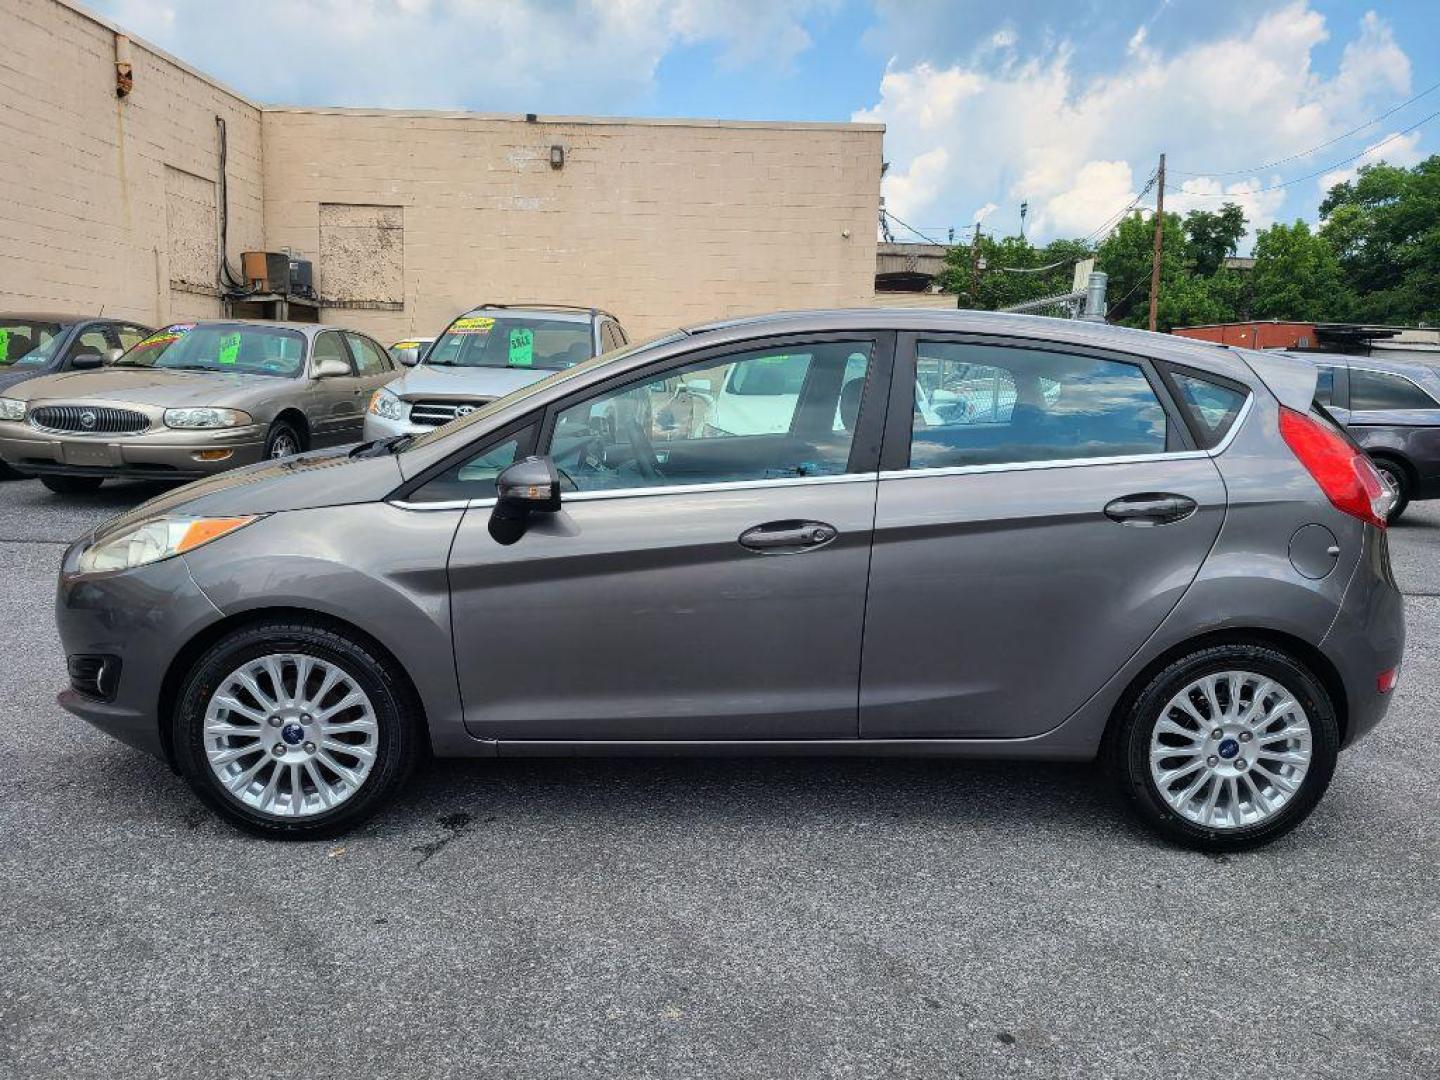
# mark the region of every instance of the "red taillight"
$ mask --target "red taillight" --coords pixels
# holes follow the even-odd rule
[[[1368,458],[1342,436],[1314,417],[1282,407],[1280,411],[1280,430],[1285,441],[1328,498],[1337,509],[1383,529],[1386,525],[1385,517],[1391,497],[1382,479]]]

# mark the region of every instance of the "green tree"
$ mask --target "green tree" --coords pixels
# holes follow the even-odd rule
[[[1137,214],[1124,219],[1099,246],[1096,253],[1097,268],[1108,274],[1107,292],[1110,322],[1139,327],[1147,327],[1154,238],[1154,220]],[[1181,219],[1178,214],[1164,214],[1161,268],[1161,303],[1157,312],[1157,329],[1168,330],[1174,325],[1184,325],[1167,321],[1165,298],[1171,291],[1183,288],[1190,277],[1188,246]]]
[[[1296,220],[1292,226],[1279,223],[1258,233],[1254,251],[1255,261],[1252,279],[1254,317],[1311,321],[1340,321],[1350,317],[1353,297],[1341,274],[1340,264],[1328,241],[1312,231],[1304,221]]]
[[[1186,214],[1183,224],[1193,271],[1199,276],[1207,278],[1219,271],[1225,258],[1235,254],[1246,231],[1247,224],[1242,207],[1233,203],[1225,203],[1219,211],[1193,210]]]
[[[1404,324],[1440,322],[1440,155],[1433,155],[1410,169],[1379,163],[1362,167],[1355,179],[1332,187],[1319,208],[1324,223],[1320,233],[1337,255],[1344,280],[1355,295],[1352,317],[1369,322]]]
[[[979,271],[976,307],[986,310],[995,310],[1071,290],[1075,261],[1091,256],[1091,249],[1081,241],[1059,240],[1038,249],[1021,237],[999,238],[982,234],[978,251],[985,266]],[[969,244],[950,248],[940,280],[943,290],[957,294],[959,305],[970,308],[976,254]]]

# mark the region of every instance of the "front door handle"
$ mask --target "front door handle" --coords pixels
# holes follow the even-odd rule
[[[738,539],[740,545],[750,550],[770,554],[796,553],[824,546],[836,538],[838,531],[835,527],[826,523],[813,521],[785,520],[757,525],[743,532]]]
[[[1107,517],[1122,524],[1143,527],[1171,524],[1184,520],[1194,514],[1198,508],[1196,501],[1183,495],[1153,492],[1130,495],[1115,499],[1105,506],[1104,511]]]

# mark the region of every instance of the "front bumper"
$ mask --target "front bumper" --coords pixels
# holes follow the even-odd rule
[[[0,458],[22,473],[34,475],[58,475],[150,479],[187,479],[205,476],[261,461],[264,456],[265,429],[257,425],[208,431],[167,429],[120,437],[53,434],[18,424],[7,424],[8,430],[0,431]],[[205,460],[200,454],[222,454],[226,456]]]
[[[407,434],[419,434],[436,430],[434,425],[415,424],[408,420],[391,420],[367,411],[364,419],[362,441],[369,441]]]
[[[85,693],[73,686],[58,694],[60,706],[118,740],[163,759],[167,758],[167,741],[158,712],[164,679],[179,649],[222,615],[193,581],[183,557],[174,557],[130,570],[81,575],[78,571],[79,556],[92,539],[88,536],[67,549],[62,562],[56,597],[56,621],[67,657],[114,657],[117,675],[105,698]]]

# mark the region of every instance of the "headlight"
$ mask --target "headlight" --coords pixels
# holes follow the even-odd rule
[[[26,403],[21,400],[5,397],[0,397],[0,420],[13,421],[23,421],[26,411]]]
[[[238,517],[214,518],[166,517],[154,519],[102,538],[80,555],[79,566],[82,573],[129,569],[187,552],[237,530],[257,520],[257,515]]]
[[[370,413],[389,420],[402,421],[408,417],[410,410],[410,405],[401,399],[391,391],[382,388],[375,391],[367,408]]]
[[[241,411],[232,409],[208,407],[166,409],[163,418],[166,426],[179,429],[203,429],[236,427],[252,423],[251,416]]]

